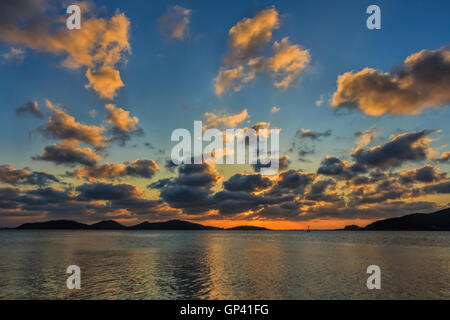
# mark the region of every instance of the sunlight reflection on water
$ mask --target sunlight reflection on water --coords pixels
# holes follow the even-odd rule
[[[216,231],[9,231],[0,231],[0,299],[367,299],[450,299],[450,232],[334,232]],[[382,275],[382,290],[368,290],[366,286],[366,267],[372,264],[380,265]],[[66,267],[74,263],[81,268],[81,290],[67,290],[66,285]]]

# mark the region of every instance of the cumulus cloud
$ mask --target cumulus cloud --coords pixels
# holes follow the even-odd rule
[[[228,41],[229,51],[226,56],[225,61],[231,65],[237,65],[258,54],[262,46],[270,41],[272,37],[273,31],[279,27],[279,15],[276,9],[272,7],[261,11],[252,18],[245,18],[240,21],[229,30],[229,37]]]
[[[115,180],[125,176],[146,178],[148,179],[152,178],[159,168],[155,161],[148,159],[138,159],[130,163],[115,164],[113,163],[105,163],[100,165],[86,166],[78,168],[72,172],[67,172],[68,176],[74,176],[81,180],[83,178],[89,181],[95,181],[99,179],[106,179]]]
[[[31,173],[27,170],[23,169],[23,170],[12,168],[11,168],[7,165],[1,165],[0,168],[0,181],[4,183],[13,184],[17,184],[24,180]]]
[[[103,66],[96,70],[88,69],[85,74],[89,82],[89,83],[84,86],[88,89],[91,88],[98,93],[101,98],[110,99],[110,100],[114,98],[118,89],[124,86],[120,76],[120,72],[117,70],[109,66]]]
[[[45,186],[51,183],[60,183],[60,180],[53,175],[46,172],[41,172],[31,171],[27,168],[23,169],[18,169],[12,168],[7,165],[0,165],[0,182],[9,184],[14,185],[28,185]]]
[[[371,116],[379,116],[385,114],[406,114],[413,115],[420,114],[424,109],[448,105],[450,101],[450,50],[444,47],[436,50],[423,50],[407,57],[403,65],[397,68],[391,73],[386,73],[370,68],[366,68],[358,72],[347,72],[337,78],[337,89],[333,96],[332,107],[346,107],[359,110]]]
[[[212,164],[203,163],[201,164],[182,164],[178,166],[178,176],[174,178],[161,179],[149,185],[149,188],[155,188],[160,190],[160,197],[165,201],[173,208],[183,209],[184,213],[195,214],[201,214],[209,210],[207,202],[210,201],[209,197],[212,193],[212,189],[219,181],[220,177]]]
[[[139,120],[137,117],[131,117],[130,112],[125,110],[121,108],[116,107],[110,103],[105,106],[108,111],[107,115],[108,123],[113,125],[123,131],[130,131],[134,129],[137,125]]]
[[[19,45],[38,51],[64,56],[66,58],[61,62],[63,66],[69,68],[85,68],[89,83],[86,87],[91,88],[103,98],[112,99],[123,84],[116,66],[123,57],[125,53],[130,52],[131,48],[128,40],[130,22],[126,16],[118,11],[110,18],[99,17],[95,14],[93,5],[89,2],[78,2],[82,9],[82,28],[74,32],[67,29],[64,16],[54,15],[54,2],[39,0],[22,0],[20,1],[1,1],[0,6],[0,41],[8,44]],[[57,1],[56,5],[64,6],[62,1]]]
[[[42,119],[44,116],[42,112],[39,107],[38,103],[35,101],[28,101],[27,103],[23,105],[16,108],[15,110],[17,115],[21,116],[26,114],[30,114],[40,119]]]
[[[109,140],[113,142],[116,141],[123,147],[126,143],[126,142],[130,140],[132,135],[139,136],[144,134],[143,128],[138,127],[139,118],[130,116],[130,112],[123,109],[115,106],[111,104],[106,104],[108,122],[112,127],[110,132],[113,136]]]
[[[47,101],[47,106],[51,112],[51,116],[47,123],[39,130],[48,137],[52,138],[68,140],[75,140],[84,142],[95,147],[102,148],[106,147],[107,139],[103,134],[104,128],[92,125],[87,125],[77,122],[74,117],[69,115],[57,107],[53,106],[51,102]]]
[[[311,58],[308,50],[302,49],[299,45],[291,44],[287,37],[278,42],[276,41],[273,45],[274,54],[265,63],[268,70],[271,71],[275,78],[274,86],[286,89],[299,75],[306,67],[309,63]]]
[[[280,110],[280,108],[276,106],[273,106],[271,110],[271,113],[278,113]]]
[[[293,169],[283,172],[279,175],[278,180],[274,188],[276,192],[278,189],[285,190],[282,192],[286,192],[286,190],[292,191],[299,194],[303,194],[305,189],[316,179],[316,174],[299,171]]]
[[[236,91],[241,90],[243,84],[247,83],[254,79],[257,73],[266,73],[271,75],[274,80],[274,87],[286,89],[297,78],[310,62],[310,55],[308,50],[302,48],[296,44],[291,44],[287,36],[280,41],[275,41],[272,45],[272,54],[266,54],[266,46],[272,39],[273,32],[279,28],[279,12],[273,7],[257,13],[253,18],[245,18],[240,21],[229,30],[228,51],[224,59],[225,65],[220,68],[218,74],[215,78],[215,91],[217,95],[220,95],[232,87]]]
[[[176,5],[169,8],[168,12],[159,18],[158,17],[157,23],[160,31],[165,37],[169,39],[184,40],[189,33],[189,26],[191,14],[191,10],[182,7],[178,5]]]
[[[89,148],[82,148],[78,147],[80,142],[76,140],[63,140],[60,144],[56,144],[44,147],[42,155],[33,156],[32,159],[34,160],[49,161],[58,164],[66,165],[71,166],[78,164],[89,166],[95,165],[101,158],[96,152]]]
[[[117,184],[117,185],[101,183],[96,183],[92,184],[85,184],[78,187],[75,189],[80,193],[79,197],[82,199],[93,200],[126,200],[130,199],[141,198],[142,194],[141,190],[135,186],[128,184]]]
[[[360,147],[356,148],[351,154],[357,165],[371,167],[382,168],[397,167],[408,161],[417,161],[424,160],[432,156],[433,151],[432,147],[427,143],[431,141],[429,135],[434,132],[430,130],[424,130],[422,131],[412,132],[398,135],[388,142],[368,149]]]
[[[350,165],[344,160],[342,160],[336,157],[330,156],[326,156],[326,158],[321,162],[320,166],[317,171],[318,174],[329,176],[340,176],[344,178],[352,178],[355,174],[355,168]]]
[[[306,196],[306,200],[311,200],[323,202],[339,202],[340,200],[338,195],[333,191],[336,186],[336,182],[330,178],[326,180],[320,180],[313,183],[310,187]]]
[[[399,173],[400,178],[400,182],[404,184],[412,184],[417,182],[426,183],[430,183],[439,181],[445,178],[447,174],[439,172],[439,169],[433,166],[429,165],[425,165],[425,166],[421,168],[417,168],[413,170],[405,170]]]
[[[46,172],[31,172],[26,178],[24,183],[27,184],[31,185],[44,186],[48,185],[52,183],[61,183],[61,181],[53,175]]]
[[[53,187],[49,187],[29,190],[16,188],[0,188],[0,218],[13,217],[39,216],[44,219],[69,218],[89,222],[107,219],[134,219],[149,218],[153,220],[159,220],[171,218],[178,214],[178,211],[170,208],[160,200],[144,199],[141,190],[135,186],[123,183],[118,185],[98,183],[81,185],[74,190],[61,190]]]
[[[272,185],[272,181],[269,178],[261,176],[260,174],[246,174],[248,175],[240,174],[235,174],[228,180],[223,183],[224,188],[229,191],[238,191],[253,192],[261,190],[266,189]]]

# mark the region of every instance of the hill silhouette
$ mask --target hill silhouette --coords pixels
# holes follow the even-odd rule
[[[442,210],[428,214],[419,213],[411,214],[400,217],[387,219],[374,222],[365,227],[364,230],[373,230],[414,231],[450,231],[450,208]]]
[[[148,222],[144,222],[134,226],[128,227],[121,224],[113,220],[106,220],[91,225],[85,224],[70,220],[51,220],[51,221],[32,223],[26,223],[19,226],[15,229],[38,230],[223,230],[220,228],[212,227],[180,220],[172,220],[164,222],[158,222],[152,223]]]
[[[234,227],[226,229],[227,230],[238,230],[251,231],[268,230],[270,229],[268,229],[263,227],[253,226],[237,226],[235,227]]]
[[[51,221],[32,223],[25,223],[14,229],[37,230],[229,230],[233,231],[242,230],[250,231],[265,230],[271,230],[262,227],[252,226],[240,226],[224,229],[181,220],[172,220],[164,222],[145,222],[129,227],[121,224],[113,220],[107,220],[89,225],[70,220],[51,220]],[[411,214],[400,217],[390,218],[374,222],[364,227],[360,227],[355,225],[347,226],[341,230],[350,231],[432,231],[450,231],[450,207],[430,214],[419,213]]]
[[[127,227],[113,220],[106,220],[104,221],[103,221],[90,225],[90,229],[103,230],[118,230],[127,229]]]
[[[154,223],[146,222],[127,228],[133,230],[222,230],[216,227],[206,226],[199,224],[181,220],[171,220],[166,222],[156,222]]]
[[[58,230],[62,230],[60,229],[69,230],[85,230],[90,228],[90,226],[85,224],[70,220],[51,220],[51,221],[32,223],[26,223],[21,225],[16,229],[35,229]]]

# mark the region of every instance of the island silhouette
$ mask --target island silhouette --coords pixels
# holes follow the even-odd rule
[[[125,226],[113,220],[107,220],[98,222],[90,225],[71,220],[49,220],[51,221],[26,223],[12,229],[17,230],[213,230],[234,231],[238,230],[251,231],[272,230],[262,227],[245,225],[228,228],[222,228],[204,225],[187,221],[179,220],[171,220],[163,222],[143,222],[133,226]],[[384,219],[376,221],[364,227],[353,225],[346,226],[344,229],[336,229],[343,231],[450,231],[450,207],[436,212],[427,214],[421,213],[408,214],[404,216]]]

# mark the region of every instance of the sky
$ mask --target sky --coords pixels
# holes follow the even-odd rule
[[[450,206],[450,180],[448,176],[450,157],[448,122],[450,111],[450,26],[447,15],[450,10],[449,1],[410,2],[406,1],[377,1],[381,14],[381,29],[368,29],[366,25],[368,1],[94,1],[72,2],[81,9],[81,28],[70,30],[66,27],[68,1],[10,0],[0,2],[0,149],[0,226],[11,227],[26,222],[56,219],[71,219],[88,223],[111,218],[129,226],[140,222],[180,219],[216,226],[257,225],[275,229],[338,228],[351,224],[366,225],[378,219],[418,212],[433,212]],[[203,121],[204,128],[253,128],[280,129],[280,169],[276,175],[263,176],[257,166],[222,164],[184,164],[175,166],[170,162],[173,130],[183,128],[193,131],[195,121]]]

